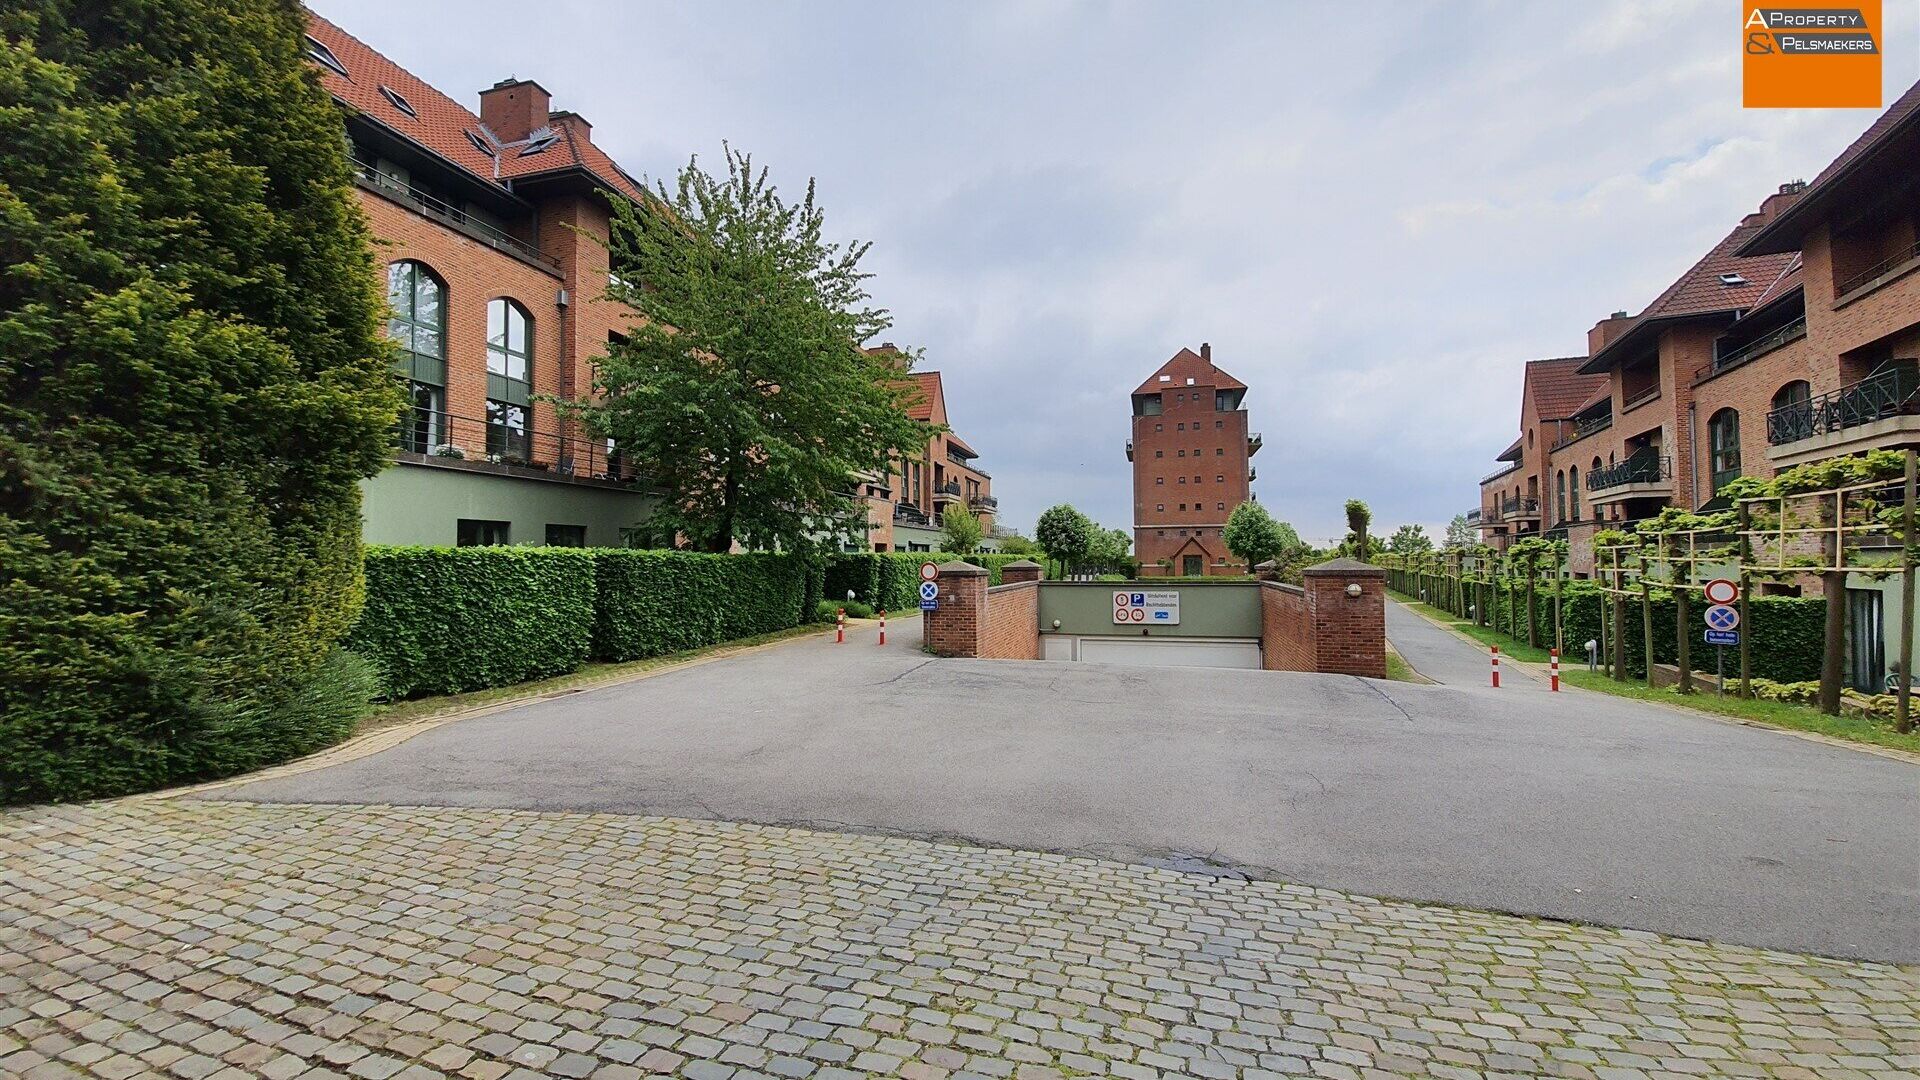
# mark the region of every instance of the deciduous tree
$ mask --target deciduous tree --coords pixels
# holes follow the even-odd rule
[[[1060,563],[1063,574],[1068,574],[1085,561],[1091,549],[1094,525],[1084,514],[1068,504],[1059,504],[1042,513],[1037,523],[1035,539],[1049,558]]]
[[[607,291],[646,316],[632,333],[611,343],[598,365],[596,404],[572,407],[595,434],[612,439],[645,468],[647,482],[667,492],[645,525],[658,532],[683,535],[704,551],[810,546],[814,536],[863,530],[865,507],[851,495],[858,475],[884,475],[895,450],[927,445],[928,428],[906,416],[909,352],[867,353],[860,345],[892,324],[888,312],[871,304],[860,263],[869,245],[829,243],[811,180],[801,201],[789,204],[749,156],[728,147],[725,176],[711,175],[690,160],[670,192],[663,182],[647,200],[614,199],[610,246],[617,274]]]
[[[959,554],[973,553],[978,549],[983,533],[978,516],[962,501],[956,500],[947,505],[942,514],[942,551]]]

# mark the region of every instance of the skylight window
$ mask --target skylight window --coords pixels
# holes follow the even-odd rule
[[[1745,285],[1749,283],[1743,276],[1737,273],[1723,273],[1719,275],[1719,280],[1722,285],[1730,287]]]
[[[520,156],[527,156],[539,153],[553,145],[559,138],[558,134],[550,129],[542,129],[534,134],[520,152]]]
[[[490,144],[482,135],[471,129],[465,129],[464,133],[475,149],[490,157],[495,156],[495,152]]]
[[[310,35],[305,38],[307,49],[307,56],[344,77],[350,77],[345,67],[326,45]]]
[[[400,93],[382,84],[379,88],[380,93],[397,109],[410,117],[418,118],[418,114],[410,103]]]

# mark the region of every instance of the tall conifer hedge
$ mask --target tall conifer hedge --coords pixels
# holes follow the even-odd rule
[[[344,735],[365,703],[366,674],[336,647],[357,616],[362,594],[357,481],[382,467],[397,399],[386,369],[375,268],[347,168],[340,117],[303,58],[304,12],[286,0],[30,0],[0,8],[0,404],[0,802],[92,796],[142,789],[264,764]]]

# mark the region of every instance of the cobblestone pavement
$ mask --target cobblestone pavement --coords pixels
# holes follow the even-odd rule
[[[1184,1075],[1206,1077],[1434,1075],[1910,1077],[1920,1073],[1920,972],[1055,855],[669,818],[489,810],[277,805],[148,799],[0,814],[0,1072],[10,1076],[348,1077],[732,1077]]]

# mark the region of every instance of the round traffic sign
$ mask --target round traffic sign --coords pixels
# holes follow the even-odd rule
[[[1146,612],[1144,608],[1135,607],[1130,609],[1130,620],[1134,622],[1140,622],[1145,621],[1146,616]]]
[[[1723,605],[1716,605],[1706,609],[1703,617],[1706,625],[1711,629],[1727,631],[1736,629],[1740,623],[1740,614],[1737,608]]]
[[[938,571],[937,564],[931,561],[927,561],[922,564],[920,568],[920,575],[923,581],[931,581],[938,577]]]
[[[1735,582],[1727,579],[1715,579],[1706,583],[1703,590],[1705,598],[1712,605],[1725,605],[1732,604],[1736,601],[1738,594],[1738,587]]]
[[[1113,595],[1113,603],[1116,608],[1122,608],[1128,606],[1130,594],[1125,592],[1115,592]]]
[[[1128,621],[1128,609],[1116,607],[1114,614],[1114,622],[1117,624]]]
[[[920,596],[922,600],[933,600],[937,599],[938,593],[938,587],[936,582],[932,581],[925,581],[919,586]]]

